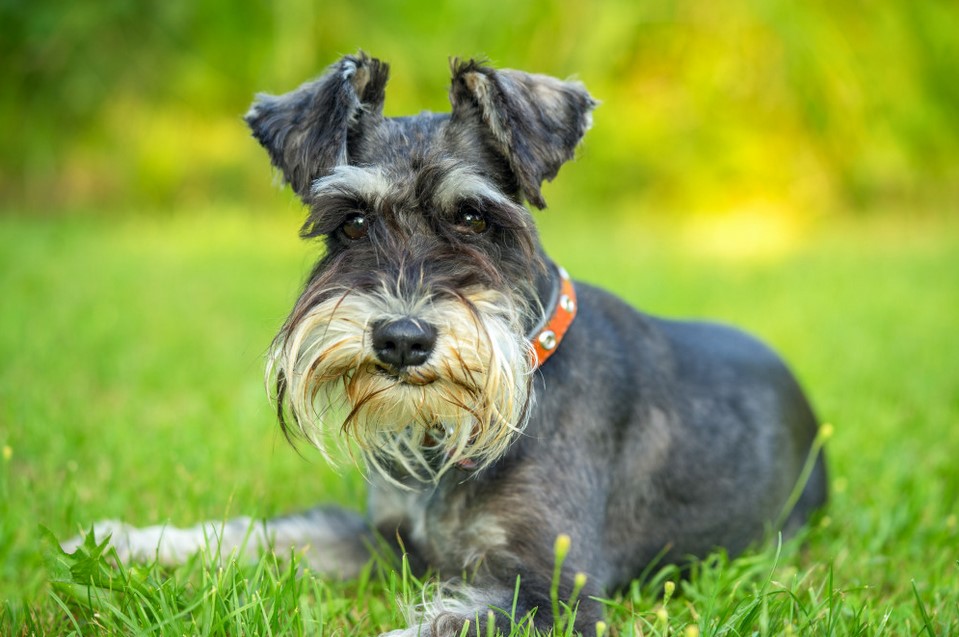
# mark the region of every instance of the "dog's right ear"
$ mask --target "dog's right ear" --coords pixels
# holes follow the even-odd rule
[[[546,204],[541,192],[541,184],[554,178],[562,164],[573,157],[574,151],[591,124],[591,112],[598,104],[579,82],[563,81],[547,76],[506,69],[495,70],[476,60],[463,61],[455,59],[451,61],[453,75],[450,93],[454,121],[463,120],[484,126],[493,145],[508,162],[518,183],[520,195],[541,210]]]
[[[388,79],[389,65],[360,51],[356,56],[346,56],[331,66],[323,76],[281,96],[258,94],[254,103],[244,119],[251,128],[253,135],[268,152],[275,167],[282,171],[285,180],[304,201],[309,201],[311,183],[330,173],[333,168],[348,163],[347,141],[349,136],[362,134],[363,127],[373,119],[381,119],[385,87]]]

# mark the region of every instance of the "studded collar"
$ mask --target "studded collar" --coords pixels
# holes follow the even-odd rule
[[[555,266],[559,284],[555,286],[548,309],[550,313],[545,322],[533,330],[529,338],[533,346],[536,368],[542,366],[545,362],[557,349],[576,315],[577,305],[575,290],[572,282],[568,274],[562,267]]]

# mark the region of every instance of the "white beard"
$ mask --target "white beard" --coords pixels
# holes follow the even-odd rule
[[[386,460],[420,481],[434,481],[459,462],[480,469],[500,457],[527,423],[535,356],[523,330],[523,315],[506,294],[483,289],[456,299],[403,300],[385,290],[381,294],[349,291],[316,305],[295,324],[286,326],[274,342],[267,369],[267,382],[278,381],[280,408],[290,412],[296,429],[330,460],[330,442],[338,446],[354,441],[369,465],[395,483],[382,464]],[[371,345],[370,328],[373,322],[411,316],[435,326],[439,336],[427,362],[394,376],[380,366]]]

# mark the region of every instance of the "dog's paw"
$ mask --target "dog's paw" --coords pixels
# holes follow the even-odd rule
[[[380,637],[436,637],[429,625],[423,625],[421,626],[415,626],[403,629],[394,630],[380,635]]]
[[[467,622],[474,623],[464,617],[454,613],[441,613],[425,623],[408,627],[408,628],[391,631],[379,637],[457,637],[463,634]],[[487,634],[486,630],[482,626],[478,634]]]

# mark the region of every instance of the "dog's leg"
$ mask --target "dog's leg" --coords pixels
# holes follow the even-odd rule
[[[482,637],[492,633],[493,627],[503,634],[509,634],[516,625],[528,622],[544,634],[572,620],[562,615],[568,612],[566,606],[561,606],[560,617],[555,617],[552,593],[553,583],[548,577],[520,565],[511,560],[508,568],[505,562],[498,567],[491,563],[484,565],[484,574],[469,583],[456,582],[441,586],[432,594],[425,595],[423,602],[412,606],[407,612],[408,628],[388,632],[381,637],[455,637],[463,635]],[[588,581],[575,587],[573,571],[566,564],[558,584],[555,600],[563,605],[570,601],[576,587],[575,618],[571,621],[576,634],[594,635],[597,623],[603,618],[602,605],[596,599],[601,596],[601,590]],[[498,571],[502,576],[493,575],[492,570]]]
[[[505,587],[501,583],[490,586],[452,585],[444,587],[430,599],[409,609],[408,614],[409,627],[385,633],[382,637],[456,637],[462,635],[481,637],[490,634],[490,623],[503,634],[509,634],[515,625],[529,620],[537,630],[545,633],[554,628],[554,618],[548,588],[533,591],[521,584],[519,589]],[[573,625],[577,634],[593,635],[598,621],[602,619],[601,604],[590,597],[599,594],[593,591],[583,591],[580,596]],[[559,599],[563,599],[562,592],[570,593],[570,588],[562,585]],[[526,616],[530,611],[534,611],[530,620]],[[470,627],[464,632],[467,621]]]
[[[98,542],[108,537],[121,562],[147,562],[155,560],[164,565],[179,565],[196,553],[206,551],[210,557],[225,558],[233,555],[250,560],[269,550],[282,557],[292,551],[302,556],[311,570],[322,574],[344,578],[355,577],[371,558],[374,536],[365,520],[357,513],[334,507],[317,507],[299,513],[261,521],[243,517],[221,522],[206,522],[185,529],[162,525],[139,528],[117,521],[103,521],[94,525],[93,532]],[[72,552],[83,543],[83,536],[78,536],[61,544],[65,551]]]

